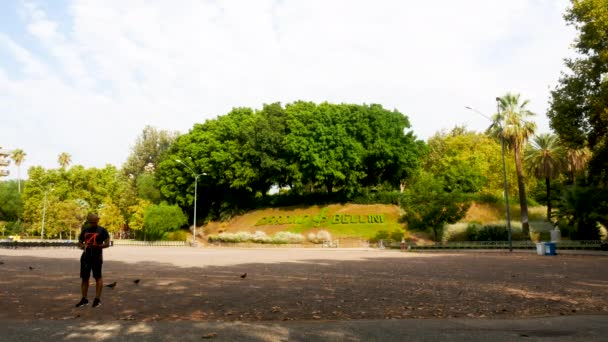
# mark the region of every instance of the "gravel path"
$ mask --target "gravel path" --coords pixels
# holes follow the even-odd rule
[[[431,318],[516,318],[587,314],[608,315],[608,286],[607,257],[578,255],[538,256],[531,253],[403,253],[395,251],[330,249],[233,249],[128,247],[116,246],[104,251],[104,283],[118,282],[114,289],[104,288],[101,308],[73,308],[80,298],[78,272],[80,251],[73,249],[0,249],[0,320],[31,321],[35,320],[77,322],[85,320],[153,322],[158,321],[242,322],[277,321]]]

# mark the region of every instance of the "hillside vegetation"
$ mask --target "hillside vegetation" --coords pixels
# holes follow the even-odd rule
[[[362,238],[367,239],[372,237],[380,230],[392,231],[403,229],[404,225],[399,222],[400,211],[398,206],[379,204],[370,205],[348,204],[334,204],[325,206],[298,206],[278,208],[269,208],[252,211],[224,223],[212,222],[204,228],[205,235],[225,232],[229,233],[262,231],[269,235],[280,231],[284,231],[303,234],[325,230],[331,233],[333,238]],[[339,219],[339,223],[335,220]]]
[[[395,205],[377,204],[370,205],[352,204],[333,204],[324,206],[298,206],[275,208],[269,208],[252,211],[226,222],[211,222],[203,228],[206,235],[225,232],[229,233],[262,231],[269,235],[282,231],[304,234],[315,233],[321,230],[325,230],[331,233],[333,238],[354,238],[369,239],[373,237],[380,231],[391,231],[407,229],[407,225],[399,222],[401,213],[399,207]],[[474,222],[483,224],[505,220],[505,208],[499,204],[473,203],[462,222]],[[530,213],[531,220],[541,224],[544,207],[539,206],[531,208]],[[360,217],[367,221],[370,215],[383,215],[383,222],[358,222]],[[511,206],[512,218],[517,218],[518,210],[517,206]],[[356,223],[343,223],[344,217],[355,217]],[[340,223],[332,223],[336,215],[342,215]],[[290,218],[294,223],[289,223]],[[300,223],[296,222],[299,217]]]

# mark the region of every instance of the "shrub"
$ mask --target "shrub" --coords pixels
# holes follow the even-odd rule
[[[278,232],[271,238],[261,231],[257,231],[253,234],[247,232],[227,233],[213,234],[208,236],[208,241],[211,242],[240,243],[248,242],[263,243],[286,244],[287,243],[300,243],[304,241],[304,237],[302,235],[289,232]]]
[[[312,232],[308,234],[308,236],[307,240],[315,244],[323,243],[324,241],[328,241],[332,238],[330,233],[326,230],[322,230],[316,233],[316,234]]]
[[[331,234],[328,231],[324,230],[320,230],[316,235],[318,240],[322,241],[320,242],[331,240],[332,238]]]
[[[379,241],[381,240],[385,240],[389,239],[390,235],[388,231],[384,230],[380,230],[378,231],[377,231],[376,235],[370,239],[370,242],[374,243]]]
[[[388,204],[399,205],[402,194],[398,191],[370,191],[366,189],[353,198],[351,202],[358,204]]]
[[[395,241],[399,241],[399,242],[405,237],[405,233],[403,230],[399,229],[397,229],[390,233],[389,238]]]
[[[184,241],[188,240],[188,235],[189,237],[188,231],[184,230],[177,230],[179,231],[169,232],[165,232],[163,235],[162,240],[165,241]]]
[[[318,238],[317,240],[317,236],[316,234],[311,232],[312,233],[309,233],[307,238],[309,242],[315,243],[319,243]]]
[[[472,223],[467,223],[462,222],[458,223],[445,225],[444,229],[443,238],[442,242],[457,241],[473,241],[477,231],[479,225]]]
[[[250,233],[246,232],[228,233],[224,232],[216,235],[210,235],[208,238],[209,242],[218,242],[237,243],[250,241],[252,239],[252,235]]]
[[[313,243],[322,243],[325,241],[331,241],[331,235],[328,231],[324,230],[321,230],[316,233],[317,234],[313,233],[308,234],[308,241],[312,242]]]
[[[161,205],[152,205],[146,208],[144,214],[144,224],[143,235],[150,240],[158,240],[162,238],[166,232],[174,231],[187,224],[187,217],[177,205],[159,204]]]
[[[259,243],[271,243],[272,241],[271,237],[267,236],[265,232],[261,231],[256,231],[252,236],[251,240],[254,242]]]
[[[273,236],[272,241],[273,243],[280,244],[295,243],[299,243],[303,242],[304,238],[301,234],[299,234],[288,232],[278,232]]]
[[[505,221],[498,221],[482,225],[476,222],[466,223],[459,223],[445,226],[445,235],[443,240],[444,242],[453,241],[508,241],[508,233]],[[512,221],[511,226],[512,240],[522,240],[523,238],[521,226],[521,223]]]
[[[482,228],[477,230],[474,241],[508,241],[508,231],[506,225],[494,224],[485,224]]]

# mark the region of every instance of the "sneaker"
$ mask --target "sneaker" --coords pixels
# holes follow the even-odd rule
[[[95,298],[92,306],[93,308],[97,307],[101,305],[101,302],[99,298]]]
[[[78,307],[76,308],[88,305],[89,302],[88,301],[86,298],[82,298],[79,303],[78,303],[74,306]]]

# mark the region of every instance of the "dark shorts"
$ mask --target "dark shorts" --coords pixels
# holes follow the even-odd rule
[[[90,277],[92,271],[93,274],[93,278],[98,279],[102,278],[102,266],[103,262],[102,258],[86,257],[83,255],[81,258],[80,273],[80,277],[84,280],[88,280]]]

